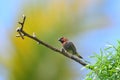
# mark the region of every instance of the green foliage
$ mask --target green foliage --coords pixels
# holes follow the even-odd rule
[[[112,45],[110,45],[106,48],[104,50],[100,50],[100,55],[95,53],[94,59],[95,58],[97,58],[97,60],[95,64],[92,66],[94,67],[92,71],[91,69],[91,72],[87,75],[85,80],[120,80],[120,41],[118,41],[118,47],[117,48]]]

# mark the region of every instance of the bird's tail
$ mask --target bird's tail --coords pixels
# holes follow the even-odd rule
[[[79,58],[83,59],[83,57],[78,54],[77,55]]]
[[[84,59],[83,58],[83,57],[78,54],[76,54],[79,58],[85,61],[85,62],[90,64],[90,62],[89,62]]]

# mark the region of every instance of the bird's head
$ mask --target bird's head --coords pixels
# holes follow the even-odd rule
[[[59,39],[57,40],[60,41],[62,43],[67,42],[69,40],[67,38],[63,37],[62,37]]]

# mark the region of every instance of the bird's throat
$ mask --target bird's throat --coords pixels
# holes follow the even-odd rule
[[[68,42],[63,42],[62,44],[63,46]]]

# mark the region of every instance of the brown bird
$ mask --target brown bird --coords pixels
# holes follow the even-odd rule
[[[83,57],[78,54],[76,48],[73,43],[68,40],[67,38],[63,37],[62,36],[59,40],[62,44],[63,48],[68,52],[79,57],[79,58],[83,59]]]

